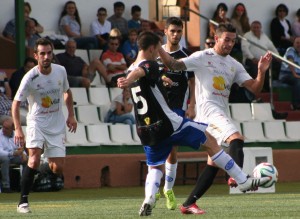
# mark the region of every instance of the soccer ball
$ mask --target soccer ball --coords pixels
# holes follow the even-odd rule
[[[270,187],[276,183],[278,179],[278,172],[275,166],[269,163],[264,162],[259,164],[254,168],[253,172],[253,176],[257,178],[266,177],[271,177],[271,180],[260,186],[264,188],[268,188]]]

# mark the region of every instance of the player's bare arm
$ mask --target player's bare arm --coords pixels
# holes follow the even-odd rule
[[[73,99],[71,90],[69,89],[64,93],[64,97],[65,101],[68,111],[68,117],[66,121],[66,124],[69,129],[69,132],[76,132],[77,126],[77,122],[74,115],[73,103]]]
[[[15,133],[14,140],[15,144],[20,145],[22,147],[24,146],[25,140],[24,134],[22,130],[20,116],[20,106],[21,102],[19,101],[14,100],[12,104],[12,115],[15,128]]]
[[[126,78],[124,77],[119,78],[117,81],[118,87],[121,88],[126,88],[130,86],[130,84],[131,84],[135,81],[141,77],[145,76],[145,73],[143,69],[139,67],[135,69],[128,74]]]
[[[260,58],[258,65],[258,73],[256,78],[254,79],[248,80],[245,82],[244,82],[243,86],[255,94],[258,94],[262,90],[265,77],[265,72],[266,74],[267,69],[269,69],[272,59],[272,54],[269,52],[268,51],[265,55]]]
[[[172,57],[162,48],[159,49],[159,54],[162,61],[169,69],[174,70],[186,70],[186,67],[183,61],[179,59],[180,60],[176,60]]]

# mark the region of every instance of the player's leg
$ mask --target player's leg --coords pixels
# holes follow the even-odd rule
[[[21,183],[21,195],[17,210],[20,213],[29,213],[31,212],[29,208],[28,199],[29,193],[32,187],[34,179],[34,177],[37,172],[38,166],[39,168],[41,153],[42,153],[42,149],[38,148],[28,148],[29,157],[27,166],[24,169],[22,174]]]
[[[177,159],[177,151],[178,147],[176,146],[174,146],[170,154],[169,155],[165,164],[165,182],[163,191],[166,198],[166,205],[169,210],[175,210],[177,206],[177,204],[175,196],[173,191],[173,187],[175,182],[177,170],[177,164],[178,166]]]

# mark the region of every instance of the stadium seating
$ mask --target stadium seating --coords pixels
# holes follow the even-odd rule
[[[100,106],[103,105],[107,105],[111,103],[110,98],[108,88],[104,87],[90,87],[88,90],[88,94],[90,103],[94,105]]]
[[[89,104],[86,88],[78,87],[73,87],[71,88],[70,88],[72,92],[73,96],[74,103],[75,102],[77,103],[74,105],[89,105],[90,103]]]
[[[274,120],[270,103],[251,103],[253,119],[261,121],[270,121]]]
[[[85,125],[83,124],[77,124],[77,129],[75,133],[72,132],[72,133],[68,131],[68,128],[66,128],[66,143],[65,143],[67,147],[76,146],[99,146],[99,144],[90,142],[87,139]]]
[[[86,105],[84,106],[78,106],[77,109],[77,114],[78,122],[86,124],[100,124],[101,122],[99,119],[99,115],[98,111],[97,106],[93,105]]]
[[[109,88],[110,99],[112,102],[115,98],[117,96],[122,93],[123,89],[116,87],[112,87],[114,88]]]
[[[267,121],[263,122],[265,136],[269,139],[273,141],[294,141],[291,139],[287,138],[286,134],[285,136],[284,122],[282,121],[275,120],[273,121]]]
[[[272,140],[266,138],[264,134],[262,123],[261,121],[244,121],[243,123],[242,121],[242,126],[243,134],[245,138],[245,142],[247,143],[252,142],[271,142]]]
[[[97,58],[98,59],[100,59],[101,53],[102,55],[103,50],[97,49],[90,49],[88,52],[89,56],[89,60],[91,61]]]
[[[109,125],[110,135],[112,141],[121,145],[138,145],[141,144],[135,141],[134,141],[132,137],[131,126],[126,124],[115,124],[113,125]]]
[[[299,133],[300,127],[300,121],[288,121],[286,122],[285,123],[286,135],[289,139],[293,139],[295,141],[300,141],[300,137]]]
[[[253,120],[252,116],[251,107],[249,103],[232,103],[234,104],[230,104],[231,117],[233,120],[240,121],[249,121]]]
[[[75,55],[80,57],[84,60],[86,64],[87,64],[91,63],[89,61],[88,54],[87,50],[83,49],[76,49],[75,54]]]
[[[111,141],[109,133],[108,125],[103,123],[104,124],[91,125],[87,125],[87,137],[90,142],[99,144],[100,145],[112,145],[119,146],[119,143],[115,143]]]

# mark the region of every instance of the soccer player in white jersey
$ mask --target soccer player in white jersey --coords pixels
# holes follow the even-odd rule
[[[242,168],[243,162],[243,149],[244,139],[232,122],[228,110],[228,101],[231,85],[235,83],[245,87],[255,94],[259,93],[263,86],[266,70],[269,68],[272,58],[271,52],[267,52],[260,60],[258,64],[258,74],[256,79],[251,78],[242,65],[229,55],[235,43],[236,37],[236,29],[230,24],[220,24],[217,29],[215,37],[215,47],[197,52],[186,58],[180,60],[176,60],[171,57],[162,49],[159,51],[161,59],[170,69],[179,70],[189,70],[194,71],[196,82],[195,92],[196,104],[196,114],[195,121],[200,121],[209,124],[207,131],[216,138],[219,145],[223,143],[228,147],[229,153],[238,165]],[[208,189],[212,184],[218,170],[215,166],[210,157],[208,157],[208,164],[199,178],[193,191],[181,207],[182,214],[202,214],[206,212],[198,208],[196,202]],[[227,183],[233,187],[236,183],[233,178],[229,178]]]
[[[74,115],[72,94],[68,84],[66,70],[62,66],[51,63],[53,56],[53,46],[51,42],[45,38],[41,38],[36,41],[34,49],[34,58],[38,61],[38,65],[32,68],[23,78],[14,99],[12,107],[12,112],[15,128],[15,142],[21,146],[25,145],[25,139],[20,122],[20,103],[27,99],[29,103],[29,111],[27,116],[26,145],[29,155],[28,163],[23,172],[21,182],[21,196],[20,201],[17,207],[17,212],[22,213],[30,213],[28,201],[28,195],[33,184],[34,176],[39,166],[42,152],[48,158],[49,166],[53,173],[58,174],[62,174],[66,149],[64,144],[66,124],[70,132],[75,132],[77,127],[77,122]],[[68,111],[68,116],[65,123],[65,119],[62,110],[62,102],[65,100]]]
[[[168,100],[170,108],[180,116],[185,117],[192,119],[195,117],[195,98],[194,93],[195,83],[194,72],[188,71],[174,71],[167,68],[163,63],[159,62],[161,69],[163,69],[164,76],[165,76],[172,80],[172,83],[166,87]],[[185,48],[181,47],[179,43],[183,33],[183,23],[180,18],[174,17],[169,17],[166,21],[164,32],[167,39],[166,44],[162,45],[162,48],[171,55],[174,59],[178,59],[182,58],[187,57],[192,53]],[[165,182],[163,192],[166,198],[166,205],[169,210],[174,210],[177,208],[177,204],[175,196],[173,191],[173,187],[175,182],[177,169],[177,147],[173,147],[173,148],[165,164]]]
[[[151,168],[147,175],[145,185],[145,198],[143,203],[139,212],[140,216],[150,216],[155,203],[155,196],[164,172],[164,164],[174,145],[176,144],[190,147],[197,150],[202,146],[206,151],[216,165],[224,170],[230,175],[235,178],[241,191],[246,191],[269,181],[269,177],[257,178],[248,178],[247,176],[226,152],[220,148],[215,138],[206,132],[207,124],[193,121],[187,118],[183,118],[171,110],[168,105],[166,94],[158,64],[156,60],[158,56],[158,52],[161,48],[160,39],[157,35],[151,32],[144,32],[139,35],[138,40],[139,52],[136,60],[129,68],[129,73],[126,78],[122,77],[118,79],[118,87],[123,88],[130,87],[130,89],[134,105],[137,132],[143,145],[147,160],[147,165]]]

